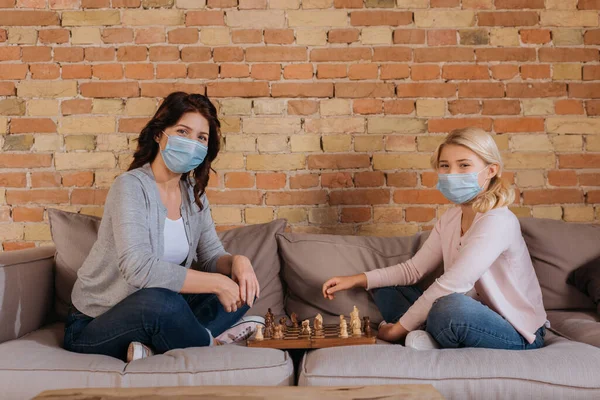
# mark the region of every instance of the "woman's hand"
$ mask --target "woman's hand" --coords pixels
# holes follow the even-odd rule
[[[240,297],[240,290],[238,284],[228,277],[224,275],[217,275],[219,282],[215,291],[216,295],[226,311],[229,312],[235,312],[242,304]]]
[[[395,343],[403,341],[408,333],[408,331],[398,322],[394,324],[389,323],[381,325],[379,329],[377,337],[382,340],[392,343]]]
[[[367,279],[365,274],[358,274],[358,275],[339,277],[334,277],[330,279],[323,284],[322,291],[324,297],[330,300],[334,300],[334,294],[339,291],[351,289],[355,287],[367,287]]]
[[[247,303],[251,307],[253,306],[254,300],[260,296],[260,286],[250,261],[247,257],[241,255],[237,255],[232,257],[232,268],[231,273],[233,281],[239,285],[239,295],[242,301]]]

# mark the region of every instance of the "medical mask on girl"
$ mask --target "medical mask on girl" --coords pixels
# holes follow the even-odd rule
[[[167,135],[168,139],[164,150],[161,149],[161,154],[166,165],[173,173],[186,173],[198,167],[203,162],[206,157],[208,150],[207,146],[204,145],[195,140],[190,139],[174,135]]]
[[[483,189],[478,182],[478,178],[479,174],[487,169],[489,165],[478,172],[453,174],[438,174],[438,178],[437,189],[450,201],[456,204],[463,204],[475,198]]]

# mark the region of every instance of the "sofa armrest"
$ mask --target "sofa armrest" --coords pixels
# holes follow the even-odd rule
[[[39,328],[45,323],[48,313],[53,306],[54,278],[53,270],[55,247],[42,247],[23,250],[0,253],[0,343],[18,338]]]

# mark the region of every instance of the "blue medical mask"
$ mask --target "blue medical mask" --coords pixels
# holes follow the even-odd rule
[[[438,182],[436,187],[448,200],[456,204],[463,204],[475,198],[483,189],[478,182],[478,175],[489,167],[486,166],[485,168],[478,172],[453,174],[438,174]]]
[[[186,173],[198,167],[204,160],[208,151],[208,147],[198,142],[198,141],[178,136],[173,136],[167,135],[168,139],[164,150],[161,149],[161,155],[167,167],[174,173]]]

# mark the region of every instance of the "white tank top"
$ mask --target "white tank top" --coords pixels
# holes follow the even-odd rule
[[[165,218],[164,233],[164,254],[162,260],[176,264],[182,264],[187,258],[189,251],[189,245],[184,226],[183,218],[180,217],[178,220],[172,220],[168,218]]]

